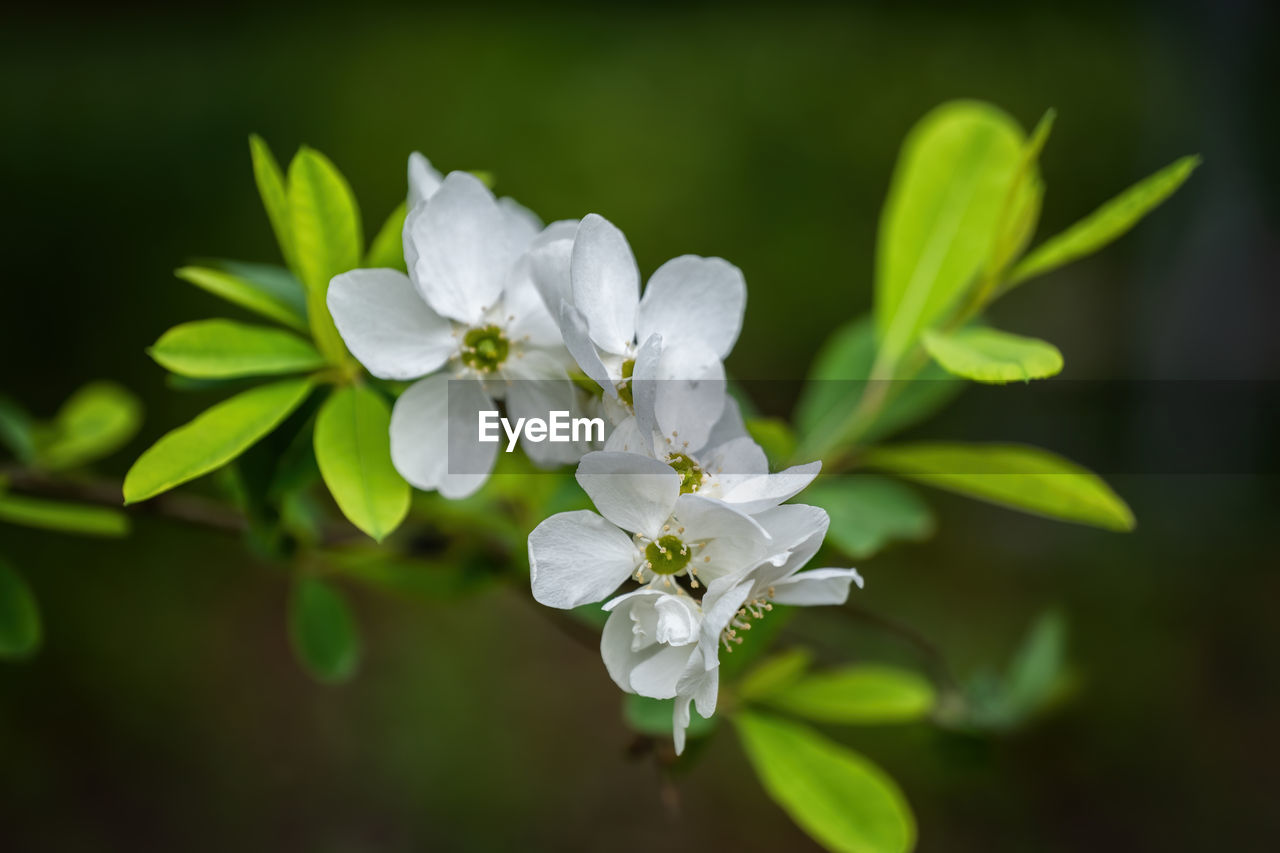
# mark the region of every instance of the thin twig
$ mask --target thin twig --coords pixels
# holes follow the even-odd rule
[[[961,687],[942,652],[930,641],[918,632],[910,627],[862,608],[856,605],[847,604],[841,609],[853,617],[897,637],[913,647],[928,661],[939,681],[951,690],[960,691]]]

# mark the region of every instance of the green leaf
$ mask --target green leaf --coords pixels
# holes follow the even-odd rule
[[[276,321],[297,331],[306,332],[308,327],[304,308],[298,307],[291,298],[287,298],[281,293],[272,291],[262,284],[266,279],[256,281],[248,277],[228,271],[196,266],[185,266],[174,271],[177,277],[236,305]]]
[[[36,451],[35,446],[34,425],[28,413],[16,403],[4,397],[0,397],[0,443],[8,448],[20,462],[29,462],[34,456]]]
[[[741,700],[749,702],[758,700],[785,690],[801,678],[812,662],[812,653],[806,648],[793,648],[770,657],[753,668],[741,679],[736,688],[736,694]]]
[[[314,435],[315,456],[325,482],[342,512],[354,525],[379,542],[402,522],[409,509],[411,489],[392,464],[389,442],[390,409],[380,394],[366,386],[353,386],[340,389],[330,396],[319,412]]]
[[[864,423],[855,417],[859,401],[867,391],[876,350],[875,335],[870,317],[861,317],[839,328],[828,338],[812,367],[797,407],[796,420],[801,437],[797,458],[808,459],[827,456],[831,450],[856,441],[872,443],[925,419],[952,400],[965,386],[937,365],[930,364],[914,379],[890,383],[888,400],[873,420]]]
[[[894,472],[906,478],[981,500],[1047,517],[1082,523],[1116,531],[1132,530],[1135,522],[1131,510],[1101,478],[1086,469],[1041,449],[1019,445],[939,443],[920,443],[873,449],[863,459],[868,466]]]
[[[1034,623],[1010,666],[1006,679],[1008,701],[1017,716],[1025,718],[1039,710],[1052,698],[1064,672],[1066,660],[1066,623],[1061,613],[1051,610],[1042,614]]]
[[[160,365],[177,374],[198,379],[220,379],[302,372],[318,369],[325,365],[325,361],[310,343],[285,330],[245,324],[223,318],[185,323],[168,330],[148,352]]]
[[[766,792],[800,827],[822,846],[839,853],[903,853],[914,848],[916,833],[915,820],[899,788],[890,777],[863,756],[818,734],[809,727],[755,712],[741,712],[734,718],[746,753]]]
[[[934,528],[933,516],[925,502],[910,488],[888,479],[867,474],[824,478],[805,492],[805,500],[826,510],[830,517],[828,540],[853,559],[869,558],[893,541],[921,541],[932,535]]]
[[[281,251],[282,257],[288,266],[294,267],[294,245],[293,230],[284,178],[280,168],[266,142],[254,133],[250,138],[250,148],[255,180],[269,220]]]
[[[207,473],[229,462],[272,430],[302,403],[312,388],[312,380],[304,378],[284,380],[245,391],[210,408],[190,422],[164,435],[136,461],[126,476],[124,486],[125,504],[139,502]]]
[[[623,710],[625,722],[633,731],[655,737],[671,737],[673,730],[674,699],[659,700],[632,694],[625,694]],[[691,708],[689,728],[686,735],[691,739],[702,737],[713,732],[718,723],[717,717],[705,718]]]
[[[1025,249],[1033,234],[1039,218],[1044,194],[1044,185],[1039,173],[1038,160],[1051,132],[1057,113],[1050,108],[1044,115],[1025,144],[1018,168],[1005,201],[997,231],[998,235],[985,267],[984,287],[993,288],[1010,263]],[[981,301],[985,303],[991,292],[985,292]]]
[[[316,679],[325,683],[339,683],[347,680],[355,673],[360,657],[360,640],[357,626],[344,598],[338,590],[322,580],[312,577],[303,577],[295,585],[290,602],[289,628],[294,649],[307,671]]]
[[[47,431],[37,439],[37,459],[44,468],[66,469],[87,463],[115,452],[133,437],[141,423],[141,405],[136,396],[115,382],[99,381],[83,386],[64,403]]]
[[[1016,122],[995,107],[975,101],[953,101],[935,108],[913,128],[903,145],[879,226],[874,313],[880,346],[875,377],[892,378],[894,368],[924,330],[945,320],[968,290],[994,248],[1006,199],[1022,158],[1025,137]]]
[[[42,636],[41,621],[38,606],[34,596],[23,578],[5,563],[0,562],[0,659],[24,659],[30,657],[40,647]]]
[[[333,276],[358,267],[362,254],[362,236],[359,210],[350,186],[333,164],[322,153],[303,146],[288,167],[288,197],[295,253],[294,269],[307,291],[308,317],[314,339],[319,349],[332,361],[339,363],[347,359],[346,350],[329,314],[326,302],[327,289]]]
[[[65,533],[109,537],[120,537],[129,533],[129,520],[122,512],[109,508],[83,505],[46,500],[4,493],[0,493],[0,521],[23,526]]]
[[[797,683],[768,697],[768,705],[818,722],[852,724],[878,724],[912,722],[926,718],[935,705],[936,696],[932,683],[915,672],[885,665],[862,664],[810,675]]]
[[[996,384],[1045,378],[1055,375],[1063,369],[1062,353],[1053,345],[1043,340],[1020,336],[984,327],[970,327],[949,333],[927,331],[924,336],[925,348],[938,364],[952,374],[978,382]]]
[[[751,417],[746,419],[745,426],[752,439],[761,447],[770,463],[775,467],[781,467],[794,454],[796,446],[796,436],[790,425],[782,418]]]
[[[407,204],[403,202],[392,211],[375,237],[364,260],[363,266],[369,268],[390,268],[405,272],[406,268],[403,245],[403,229],[407,211]]]
[[[1129,231],[1134,225],[1176,191],[1190,176],[1202,159],[1194,155],[1181,158],[1169,166],[1133,186],[1100,207],[1096,211],[1059,234],[1047,240],[1027,255],[1014,269],[1006,287],[1011,287],[1026,280],[1050,271],[1097,251]]]

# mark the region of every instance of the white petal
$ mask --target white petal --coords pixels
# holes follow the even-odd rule
[[[479,442],[478,415],[481,410],[494,410],[497,406],[480,381],[473,379],[451,379],[447,385],[448,407],[446,442],[447,446],[446,468],[441,476],[437,489],[442,496],[452,499],[467,497],[479,489],[489,477],[495,462],[498,443]]]
[[[838,605],[844,603],[847,599],[851,582],[856,583],[860,588],[864,585],[862,579],[855,569],[823,568],[798,573],[775,585],[774,601],[781,604],[806,606]]]
[[[641,398],[636,400],[637,415],[644,424],[643,411],[648,408],[645,383],[653,383],[652,409],[657,431],[679,448],[687,442],[689,448],[698,448],[705,445],[712,429],[721,418],[727,393],[723,366],[715,354],[699,342],[682,342],[674,344],[663,337],[661,352],[656,364],[643,361],[638,357],[635,366],[633,389]]]
[[[695,553],[693,566],[699,577],[709,581],[721,576],[743,572],[755,565],[773,550],[769,533],[753,518],[724,503],[694,494],[683,494],[677,499],[674,515],[677,522],[687,530],[682,539],[693,542],[706,541],[706,545]]]
[[[631,386],[633,409],[639,429],[646,434],[656,434],[660,432],[656,415],[659,369],[663,348],[662,336],[654,334],[645,339],[637,351],[633,367]],[[661,438],[655,438],[659,443]]]
[[[763,568],[757,572],[759,586],[767,586],[775,580],[798,571],[809,561],[821,546],[830,523],[829,515],[822,508],[806,505],[793,504],[779,506],[756,513],[753,517],[772,536],[768,548],[772,561],[778,568],[776,573]]]
[[[559,325],[547,309],[532,279],[530,257],[527,253],[518,260],[506,285],[497,313],[497,321],[505,327],[509,338],[524,345],[546,348],[563,348]]]
[[[652,647],[654,651],[636,664],[632,669],[630,675],[630,686],[633,692],[643,696],[658,699],[673,698],[676,694],[676,686],[681,675],[687,665],[695,646],[668,646],[659,645]]]
[[[625,419],[617,425],[606,441],[603,450],[624,453],[634,453],[655,458],[653,439],[652,434],[646,435],[640,428],[636,418],[632,416]]]
[[[709,443],[714,449],[703,457],[707,469],[719,475],[725,484],[742,482],[768,473],[768,461],[763,451],[755,441],[747,435],[716,445]]]
[[[419,152],[412,152],[408,160],[408,207],[411,209],[432,197],[442,184],[442,176],[431,164],[429,160]]]
[[[686,645],[697,641],[701,622],[701,611],[697,603],[690,596],[667,594],[655,599],[654,606],[657,617],[654,638],[661,644],[676,646]]]
[[[639,553],[628,535],[596,514],[585,510],[557,514],[541,522],[530,535],[528,541],[531,587],[535,599],[544,605],[565,609],[603,600],[631,575],[639,560]]]
[[[591,339],[605,351],[623,355],[635,339],[636,314],[639,297],[639,273],[634,256],[622,232],[602,217],[589,213],[579,224],[571,254],[570,273],[573,302],[586,318]]]
[[[540,418],[550,424],[551,412],[564,412],[565,422],[577,415],[574,390],[562,368],[544,353],[533,352],[527,355],[522,366],[532,370],[537,366],[533,362],[543,361],[545,370],[559,369],[560,375],[557,379],[537,378],[516,379],[507,385],[506,404],[509,418]],[[548,439],[537,443],[521,438],[520,447],[535,464],[545,468],[577,462],[588,447],[586,442],[555,442]]]
[[[672,513],[679,496],[680,476],[665,463],[637,454],[599,451],[583,455],[577,471],[577,480],[603,516],[624,530],[640,533],[652,539],[658,537],[662,525]]]
[[[477,324],[486,309],[496,304],[513,265],[524,247],[513,244],[508,233],[508,220],[487,188],[475,177],[463,172],[453,172],[447,176],[439,189],[406,224],[406,240],[411,240],[417,257],[410,274],[426,302],[439,314],[469,325]]]
[[[562,220],[551,224],[536,237],[528,251],[532,279],[546,307],[552,316],[558,320],[561,302],[572,300],[570,277],[570,258],[579,222],[575,220]]]
[[[705,448],[713,449],[736,439],[750,437],[743,420],[738,402],[731,395],[726,394],[724,408],[719,418],[709,434]],[[767,462],[765,468],[761,471],[767,471]]]
[[[348,349],[372,374],[380,378],[401,380],[421,377],[439,368],[457,348],[457,342],[452,336],[452,324],[434,312],[420,297],[407,276],[395,270],[383,269],[357,269],[334,277],[327,292],[327,304],[336,326]]]
[[[448,376],[437,374],[415,383],[402,393],[394,405],[389,427],[391,456],[397,471],[413,486],[428,491],[436,489],[447,468]]]
[[[721,493],[720,498],[753,515],[775,506],[796,495],[809,485],[820,471],[821,463],[816,461],[802,465],[794,466],[776,474],[767,474],[744,479]]]
[[[586,320],[574,306],[566,302],[561,302],[560,325],[565,346],[581,370],[604,389],[607,396],[616,397],[617,392],[613,381],[589,335]]]
[[[686,743],[687,731],[691,719],[690,706],[692,700],[692,696],[677,696],[674,704],[673,715],[673,742],[676,756],[682,755]]]
[[[497,200],[498,206],[504,215],[508,237],[512,244],[519,247],[522,252],[543,228],[543,224],[540,218],[531,210],[510,197],[502,197]]]
[[[719,681],[717,645],[708,647],[700,647],[691,658],[689,665],[678,682],[677,689],[679,695],[690,695],[694,698],[699,714],[705,718],[711,717],[716,710]]]
[[[637,323],[637,338],[642,339],[653,333],[661,334],[668,341],[702,341],[722,360],[730,353],[740,333],[746,300],[745,280],[740,270],[723,259],[686,255],[667,261],[651,276],[640,304]]]

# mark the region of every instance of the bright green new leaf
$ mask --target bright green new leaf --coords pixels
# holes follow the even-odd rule
[[[1066,623],[1061,613],[1052,610],[1044,613],[1036,620],[1011,664],[1006,676],[1007,701],[1016,716],[1029,716],[1042,708],[1052,697],[1061,680],[1066,664]]]
[[[756,701],[785,690],[801,678],[812,662],[812,654],[808,649],[797,647],[769,657],[753,668],[739,681],[734,693],[743,701]]]
[[[1175,192],[1190,176],[1202,160],[1194,155],[1181,158],[1169,166],[1126,190],[1068,229],[1047,240],[1032,251],[1014,268],[1006,287],[1011,287],[1033,277],[1038,276],[1095,252],[1123,235],[1147,214]]]
[[[407,211],[406,203],[402,202],[390,214],[373,240],[363,263],[365,268],[389,268],[406,272],[403,243],[403,229]]]
[[[246,324],[223,319],[187,322],[169,330],[147,351],[160,365],[173,372],[190,378],[219,379],[304,372],[324,367],[325,361],[310,343],[285,330]]]
[[[1043,340],[1020,336],[985,327],[970,327],[949,333],[926,331],[923,340],[926,349],[936,362],[952,374],[978,382],[996,384],[1045,378],[1055,375],[1063,369],[1062,353],[1053,345]]]
[[[280,381],[245,391],[208,409],[190,422],[164,435],[136,461],[126,476],[124,484],[125,504],[145,500],[220,467],[236,457],[272,430],[303,402],[312,388],[312,379],[301,378]]]
[[[894,541],[921,541],[932,535],[934,524],[932,513],[924,502],[914,491],[902,484],[889,479],[870,475],[855,475],[824,478],[805,492],[805,500],[826,510],[831,519],[827,538],[852,559],[866,559]]]
[[[0,445],[6,446],[19,461],[26,462],[31,460],[35,454],[34,425],[28,413],[14,402],[4,397],[0,397]]]
[[[362,236],[359,210],[353,193],[348,183],[330,160],[318,151],[304,146],[295,156],[288,170],[288,202],[296,255],[295,264],[299,278],[308,290],[326,290],[331,277],[359,266],[362,254]]]
[[[661,700],[654,699],[633,694],[625,694],[623,713],[627,726],[639,733],[661,738],[672,737],[673,725],[674,699]],[[712,732],[718,724],[718,717],[704,718],[696,710],[691,709],[687,736],[691,739],[702,737]]]
[[[921,443],[873,449],[863,459],[868,466],[894,472],[906,478],[981,500],[1039,515],[1120,531],[1132,530],[1135,522],[1132,511],[1101,478],[1086,469],[1041,449],[1019,445],[940,443]]]
[[[293,268],[307,290],[308,317],[315,344],[333,362],[343,362],[347,357],[345,347],[328,312],[326,296],[331,279],[338,274],[358,267],[361,261],[363,240],[359,210],[353,193],[345,178],[322,153],[303,146],[295,156],[288,170],[288,196],[295,254]]]
[[[337,589],[322,580],[312,577],[303,577],[296,583],[290,601],[289,624],[291,639],[296,653],[306,669],[317,680],[327,683],[338,683],[348,680],[355,672],[360,658],[360,640],[357,625],[343,596]]]
[[[1022,160],[1025,136],[1015,121],[994,106],[974,101],[953,101],[937,107],[917,123],[904,142],[881,218],[878,237],[875,294],[875,318],[880,347],[875,370],[876,378],[892,378],[894,368],[923,331],[945,320],[974,282],[994,248],[1010,188]]]
[[[250,148],[255,180],[269,220],[281,251],[282,256],[288,266],[294,267],[294,238],[287,191],[283,174],[267,143],[254,133],[250,138]]]
[[[299,331],[306,332],[308,328],[304,307],[300,307],[283,293],[275,292],[263,283],[230,271],[194,266],[185,266],[174,271],[177,277],[232,303]]]
[[[879,724],[913,722],[926,718],[935,706],[936,696],[932,683],[915,672],[885,665],[862,664],[814,674],[767,698],[770,706],[819,722],[851,724]]]
[[[1051,109],[1045,113],[1025,144],[1019,166],[1006,198],[993,250],[986,263],[983,287],[993,288],[1008,265],[1024,251],[1034,233],[1040,214],[1044,193],[1044,184],[1040,176],[1038,160],[1051,132],[1057,113]],[[990,296],[989,291],[982,296]]]
[[[31,656],[41,644],[42,630],[38,606],[34,596],[23,578],[14,570],[0,561],[0,659],[24,659]]]
[[[832,449],[857,441],[872,443],[928,417],[951,400],[965,385],[932,362],[913,379],[886,383],[887,400],[876,416],[867,422],[857,417],[858,402],[867,391],[876,350],[875,335],[870,318],[863,317],[846,324],[832,333],[815,360],[796,409],[796,421],[801,437],[797,458],[803,460],[827,456]]]
[[[393,467],[389,443],[390,408],[380,394],[367,386],[352,386],[338,390],[325,402],[318,415],[314,435],[315,456],[325,482],[342,512],[350,521],[375,540],[380,541],[402,522],[409,509],[411,489]]]
[[[903,853],[914,848],[916,833],[915,820],[902,793],[891,778],[863,756],[818,734],[807,726],[752,712],[741,712],[734,718],[746,753],[765,790],[805,832],[829,850],[839,853]]]
[[[129,531],[129,520],[123,513],[115,509],[45,500],[0,492],[0,521],[25,526],[65,533],[109,537],[124,537]]]
[[[37,437],[37,458],[42,466],[53,469],[71,468],[106,456],[120,448],[133,437],[140,425],[142,414],[141,405],[136,396],[115,382],[101,381],[87,384],[75,392],[63,405],[48,428]]]

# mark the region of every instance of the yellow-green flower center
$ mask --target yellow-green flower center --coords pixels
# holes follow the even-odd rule
[[[634,399],[631,378],[633,375],[635,364],[635,359],[627,359],[622,363],[621,370],[623,381],[619,383],[616,388],[619,397],[629,408],[634,408]]]
[[[685,494],[696,492],[702,484],[705,474],[695,460],[683,453],[676,453],[667,457],[667,463],[680,477],[680,493]]]
[[[473,328],[466,332],[461,350],[461,359],[464,364],[482,373],[493,372],[504,363],[510,353],[510,343],[499,327],[495,325]]]
[[[674,535],[665,535],[650,543],[645,549],[645,556],[652,571],[661,575],[673,575],[686,568],[691,558],[691,552],[688,546],[684,544],[680,538]]]

